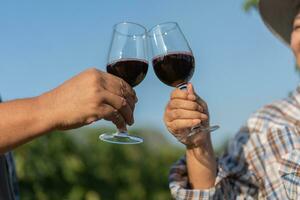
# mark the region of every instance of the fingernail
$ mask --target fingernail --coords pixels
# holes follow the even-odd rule
[[[209,117],[205,114],[202,115],[202,116],[204,120],[207,120],[208,118]]]
[[[193,124],[195,124],[196,125],[201,123],[201,120],[199,119],[193,119]]]

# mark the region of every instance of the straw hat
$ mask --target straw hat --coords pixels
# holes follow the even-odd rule
[[[300,4],[300,0],[260,0],[259,3],[259,11],[262,18],[267,27],[271,30],[271,32],[285,43],[289,45],[290,44],[291,34],[293,30],[293,23],[294,19],[298,13],[299,12]]]

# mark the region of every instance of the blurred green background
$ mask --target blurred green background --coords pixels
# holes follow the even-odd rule
[[[99,129],[95,128],[82,128],[77,130],[65,132],[56,132],[40,138],[15,150],[15,157],[17,164],[17,170],[21,192],[21,198],[24,200],[59,200],[63,199],[70,200],[79,200],[83,199],[88,200],[142,200],[140,199],[162,200],[171,199],[170,193],[168,187],[168,172],[171,165],[180,157],[184,154],[184,149],[180,147],[173,145],[157,130],[141,128],[131,130],[132,134],[143,137],[148,142],[138,145],[114,145],[99,141],[99,134],[106,132],[114,132],[114,129],[106,128]],[[217,153],[222,152],[224,146],[221,146],[216,149]]]
[[[99,134],[106,132],[114,132],[113,128],[101,128],[89,127],[66,132],[55,132],[42,137],[19,148],[14,152],[16,160],[18,177],[22,200],[31,200],[35,199],[42,200],[113,200],[138,200],[142,199],[161,200],[171,199],[170,193],[168,187],[168,174],[170,166],[180,157],[184,154],[184,147],[173,144],[163,136],[167,134],[157,130],[143,127],[131,129],[131,133],[143,137],[147,142],[140,145],[132,145],[124,146],[107,144],[98,140]],[[258,0],[249,0],[244,2],[244,9],[247,11],[256,7]],[[217,146],[215,150],[217,154],[221,154],[226,146],[226,141],[223,145]]]
[[[154,199],[159,200],[170,199],[167,181],[168,168],[177,158],[183,154],[183,150],[169,144],[160,133],[154,130],[132,130],[132,132],[145,138],[149,142],[139,145],[130,145],[122,146],[109,144],[99,141],[98,137],[100,133],[107,132],[113,132],[113,129],[91,129],[86,128],[77,130],[73,133],[55,132],[39,139],[18,149],[15,153],[22,199],[27,200],[37,199],[42,200],[64,199],[73,200],[77,200],[84,199],[88,200],[111,199]]]

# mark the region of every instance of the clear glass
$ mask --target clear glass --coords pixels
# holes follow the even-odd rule
[[[194,72],[195,63],[193,54],[191,49],[182,31],[179,26],[176,22],[167,22],[155,26],[149,30],[148,34],[150,51],[152,56],[152,63],[156,74],[161,81],[170,86],[178,88],[182,90],[187,90],[187,84],[190,80]],[[220,127],[217,125],[206,127],[200,124],[192,128],[190,134],[186,137],[191,137],[197,133],[210,132],[214,131]]]
[[[108,57],[107,69],[108,73],[112,73],[117,76],[124,79],[126,81],[133,87],[140,83],[144,78],[147,72],[148,67],[147,54],[147,44],[146,29],[142,26],[138,24],[129,22],[121,22],[123,23],[116,24],[113,29],[113,34],[112,38],[109,52]],[[100,139],[106,142],[117,144],[135,144],[142,143],[143,139],[139,137],[135,136],[129,135],[127,131],[119,130],[114,134],[105,133],[99,136]],[[123,67],[123,69],[110,71],[108,67],[114,65],[119,62],[119,67]],[[136,73],[141,72],[140,69],[144,69],[142,73]],[[136,65],[135,65],[137,61],[139,63]],[[127,64],[129,60],[130,64]],[[118,72],[117,74],[112,72]]]

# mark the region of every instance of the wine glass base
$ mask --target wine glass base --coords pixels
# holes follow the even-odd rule
[[[196,134],[201,132],[202,133],[209,133],[214,131],[220,128],[220,126],[216,125],[208,127],[206,127],[198,126],[194,127],[191,129],[191,133],[189,133],[187,137],[191,137]]]
[[[138,144],[143,142],[143,139],[136,136],[132,136],[125,133],[105,134],[107,133],[103,134],[102,133],[99,137],[100,140],[110,143],[117,144]]]

